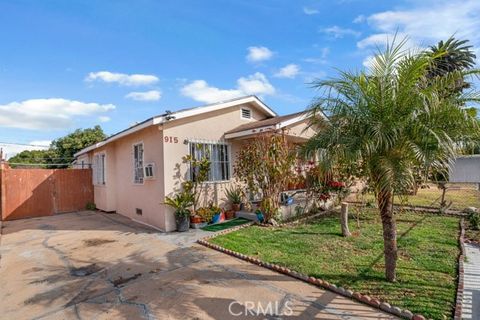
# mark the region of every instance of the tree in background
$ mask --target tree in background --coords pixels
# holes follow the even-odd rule
[[[57,154],[62,162],[59,163],[68,163],[72,161],[75,153],[76,153],[84,148],[99,142],[103,140],[107,137],[100,126],[98,125],[92,128],[82,129],[78,129],[71,133],[52,142],[51,147]]]
[[[40,150],[24,151],[10,158],[9,162],[13,164],[38,164],[48,168],[67,168],[74,158],[74,154],[86,147],[87,147],[103,140],[107,137],[100,126],[98,125],[92,128],[82,129],[78,129],[71,133],[52,142],[50,148],[47,150]]]
[[[55,168],[55,164],[57,160],[57,155],[54,150],[50,149],[46,150],[26,150],[19,153],[9,159],[10,166],[13,168],[19,167],[26,168],[30,167],[26,164],[31,164],[32,167],[38,167],[38,165],[47,168]],[[17,164],[23,164],[21,165],[15,165]]]
[[[356,177],[367,183],[374,190],[383,228],[385,271],[386,279],[392,282],[396,280],[397,247],[397,234],[393,203],[394,194],[412,188],[415,183],[415,176],[418,167],[433,169],[444,172],[448,170],[448,163],[455,157],[459,147],[458,143],[476,135],[479,131],[477,121],[463,108],[467,102],[478,100],[479,96],[477,92],[450,94],[444,94],[457,88],[457,84],[467,76],[466,72],[457,69],[441,77],[429,75],[436,62],[433,56],[424,52],[409,52],[402,49],[406,39],[397,44],[387,44],[386,49],[378,54],[367,71],[351,72],[340,72],[337,78],[317,81],[314,86],[322,93],[310,108],[310,119],[312,124],[319,127],[318,133],[309,140],[305,147],[307,153],[316,154],[326,166],[335,166],[340,162],[344,168],[356,168]],[[317,114],[324,111],[330,120],[326,121]],[[468,74],[479,73],[469,69]]]

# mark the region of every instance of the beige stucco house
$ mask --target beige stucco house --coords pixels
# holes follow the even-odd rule
[[[221,207],[225,202],[224,187],[232,182],[233,168],[237,152],[242,143],[259,133],[269,131],[283,132],[292,142],[299,143],[306,140],[313,133],[307,127],[304,113],[298,113],[285,116],[280,116],[255,96],[248,96],[232,100],[190,109],[167,113],[153,117],[115,134],[101,142],[86,148],[75,154],[75,164],[92,164],[95,204],[100,210],[119,213],[137,221],[165,231],[175,230],[175,221],[173,211],[163,203],[165,196],[171,196],[179,187],[181,182],[190,177],[189,166],[181,161],[184,156],[193,153],[198,155],[208,149],[211,156],[211,170],[205,200],[212,201]]]

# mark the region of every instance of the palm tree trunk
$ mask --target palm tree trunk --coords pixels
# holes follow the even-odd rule
[[[391,191],[383,191],[378,194],[377,201],[380,211],[383,229],[384,245],[385,273],[387,281],[393,282],[396,281],[396,273],[397,251],[396,228],[396,224],[393,209],[393,195]]]

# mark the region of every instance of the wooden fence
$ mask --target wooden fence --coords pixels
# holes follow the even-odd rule
[[[53,215],[59,213],[71,212],[85,209],[87,203],[94,201],[91,169],[13,169],[5,168],[0,168],[0,202],[1,220],[10,220]]]

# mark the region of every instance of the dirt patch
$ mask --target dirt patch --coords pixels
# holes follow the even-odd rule
[[[72,276],[81,277],[87,276],[91,274],[95,273],[103,269],[95,264],[91,264],[82,267],[76,268],[72,268],[70,269],[70,273]]]
[[[116,240],[106,239],[96,238],[91,239],[83,240],[84,246],[89,247],[93,247],[98,246],[109,243],[116,242]]]
[[[118,287],[128,282],[136,279],[142,275],[142,273],[138,273],[130,277],[124,278],[121,276],[114,280],[112,282],[115,287]]]

